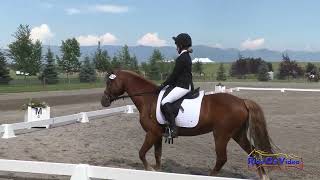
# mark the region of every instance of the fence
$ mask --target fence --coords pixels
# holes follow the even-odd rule
[[[56,175],[71,176],[71,180],[90,180],[91,178],[98,179],[108,179],[123,180],[132,179],[147,180],[151,179],[156,180],[168,179],[185,180],[234,180],[234,178],[215,177],[203,176],[199,176],[183,174],[170,173],[154,172],[138,170],[116,168],[93,166],[85,164],[76,164],[56,163],[44,162],[30,161],[10,160],[0,159],[0,171],[15,172],[30,173],[43,174]],[[4,124],[0,126],[0,132],[4,132],[2,138],[10,138],[15,137],[14,130],[27,129],[36,126],[57,125],[55,124],[70,122],[79,122],[84,123],[89,122],[89,118],[104,116],[109,114],[122,112],[129,113],[133,113],[134,105],[130,105],[120,107],[102,110],[86,112],[65,116],[57,117],[46,120],[8,124]]]
[[[233,178],[217,177],[201,176],[182,174],[170,173],[156,172],[139,170],[116,168],[93,166],[85,164],[76,164],[54,163],[44,162],[30,161],[8,160],[0,159],[0,171],[17,172],[32,173],[41,174],[58,175],[71,176],[71,180],[89,180],[92,178],[99,179],[103,179],[126,180],[130,179],[149,180],[149,179],[156,180],[171,179],[180,180],[237,180]]]
[[[237,88],[232,88],[232,89],[237,91],[244,90],[248,90],[265,91],[280,91],[282,92],[289,91],[306,92],[320,92],[320,89],[305,89],[289,88],[261,88],[245,87],[235,87]]]
[[[108,115],[114,113],[124,112],[129,113],[133,113],[133,109],[136,107],[132,105],[129,105],[125,106],[114,108],[95,111],[85,112],[83,112],[76,114],[64,116],[52,118],[45,120],[35,121],[29,122],[25,122],[10,124],[4,124],[0,126],[0,133],[4,132],[2,138],[6,139],[15,137],[15,130],[28,129],[39,126],[49,126],[56,125],[62,123],[66,123],[79,122],[84,123],[89,122],[89,118]]]

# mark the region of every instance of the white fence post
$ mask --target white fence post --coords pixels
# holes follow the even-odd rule
[[[11,124],[5,124],[1,125],[4,127],[4,133],[2,137],[2,138],[7,139],[11,138],[16,137],[13,129]]]
[[[78,121],[82,123],[88,123],[89,121],[87,114],[85,112],[81,112],[80,114],[79,112],[79,116],[80,116]]]
[[[126,109],[125,113],[130,114],[134,113],[133,108],[133,106],[131,105],[127,105],[127,109]]]
[[[84,164],[80,164],[76,166],[70,180],[90,180],[90,178],[88,176],[88,169],[89,165]]]

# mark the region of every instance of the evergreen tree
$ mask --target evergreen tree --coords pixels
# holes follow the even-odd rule
[[[79,61],[80,53],[80,46],[78,42],[75,38],[71,38],[73,39],[67,39],[66,41],[62,41],[62,45],[61,45],[60,49],[62,53],[62,58],[59,58],[58,64],[67,76],[69,84],[70,82],[69,75],[75,72],[78,72],[81,64]]]
[[[155,49],[152,54],[150,58],[149,57],[149,62],[148,75],[151,79],[155,80],[159,80],[161,77],[161,73],[160,69],[161,70],[159,65],[162,61],[163,63],[163,57],[161,53],[158,49]]]
[[[107,72],[111,70],[110,57],[108,54],[109,53],[105,50],[103,50],[102,51],[100,42],[98,43],[98,47],[95,53],[93,61],[94,61],[96,69],[101,73],[103,73]]]
[[[269,73],[268,75],[269,68],[267,64],[266,63],[262,63],[259,67],[259,69],[257,79],[260,81],[268,81],[269,79]]]
[[[58,79],[58,74],[55,62],[54,55],[49,47],[47,53],[45,56],[46,64],[44,69],[40,77],[40,78],[44,84],[57,84],[59,80]]]
[[[313,63],[307,63],[306,68],[305,66],[306,72],[306,73],[315,74],[315,72],[317,68]]]
[[[296,61],[292,61],[287,54],[283,54],[282,57],[283,59],[281,63],[280,62],[279,71],[279,78],[282,79],[286,78],[287,77],[289,81],[289,77],[292,76],[293,78],[297,78],[299,76],[303,75],[303,70],[298,64]]]
[[[198,61],[194,63],[193,67],[193,71],[199,74],[200,76],[203,71],[203,63],[200,61]]]
[[[1,51],[0,54],[0,84],[10,84],[8,83],[12,80],[10,76],[9,69],[7,67],[6,59],[3,53]]]
[[[118,55],[118,59],[120,63],[122,69],[124,69],[136,71],[138,70],[138,62],[136,57],[135,56],[131,57],[129,52],[129,48],[126,44],[119,53]]]
[[[117,56],[114,56],[111,62],[111,65],[112,69],[117,69],[121,68],[121,64],[120,61],[119,61]]]
[[[131,70],[138,72],[139,70],[138,65],[138,61],[136,56],[134,55],[135,56],[131,57]]]
[[[79,75],[80,82],[95,82],[97,78],[96,73],[94,66],[90,61],[90,59],[87,55],[87,57],[85,57],[85,61],[84,61],[82,66],[81,67]]]
[[[37,40],[34,44],[32,41],[31,36],[31,30],[29,26],[27,25],[20,25],[17,30],[14,34],[15,41],[10,44],[9,45],[9,50],[10,56],[13,60],[15,64],[16,69],[25,73],[25,80],[28,73],[30,75],[35,75],[39,72],[41,64],[41,53],[42,47],[41,42]]]
[[[119,61],[121,65],[121,68],[126,69],[130,69],[131,65],[131,57],[129,51],[129,49],[127,45],[125,45],[119,53],[118,58]]]
[[[267,65],[268,65],[268,69],[269,71],[273,71],[273,67],[271,62],[268,62]]]
[[[215,78],[219,81],[226,81],[227,77],[226,76],[225,69],[222,62],[221,64],[220,62],[219,70],[218,68],[217,74],[217,78]]]
[[[149,63],[143,62],[141,64],[141,68],[144,73],[144,75],[148,75],[147,74],[150,70],[150,68],[148,64]]]

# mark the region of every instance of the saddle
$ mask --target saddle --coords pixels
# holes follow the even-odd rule
[[[180,109],[181,109],[183,113],[184,109],[183,108],[181,105],[184,99],[195,99],[199,97],[200,93],[200,87],[197,88],[193,90],[192,90],[184,96],[173,103],[172,102],[173,109],[172,111],[175,117],[177,117],[178,114]],[[174,87],[168,87],[165,92],[162,98],[162,100],[169,94]]]

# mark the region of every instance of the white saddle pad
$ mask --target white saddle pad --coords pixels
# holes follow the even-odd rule
[[[180,109],[177,117],[176,118],[176,125],[179,127],[191,128],[195,127],[198,123],[199,121],[200,111],[202,100],[204,95],[204,91],[200,91],[200,94],[198,98],[194,99],[186,99],[182,102],[181,106],[183,107],[184,111],[183,113],[181,109]],[[165,91],[166,90],[162,90],[159,94],[158,100],[157,102],[156,117],[159,124],[166,124],[165,118],[160,109],[160,103]]]

